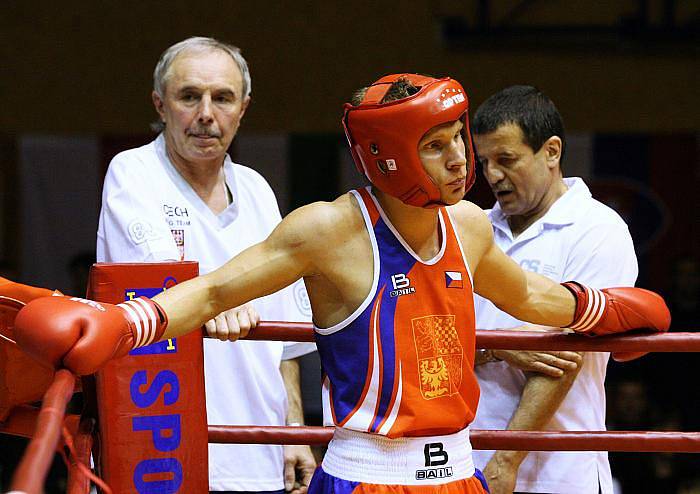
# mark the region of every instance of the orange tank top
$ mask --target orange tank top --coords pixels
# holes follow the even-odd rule
[[[451,434],[463,429],[474,419],[480,391],[474,374],[475,324],[472,277],[448,212],[443,207],[438,211],[441,245],[439,253],[428,261],[421,260],[396,231],[370,190],[366,188],[351,192],[359,202],[371,242],[374,265],[372,288],[360,307],[344,321],[330,328],[315,328],[317,345],[322,362],[324,422],[331,425],[393,437]]]

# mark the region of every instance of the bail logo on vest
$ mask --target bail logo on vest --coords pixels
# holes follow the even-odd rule
[[[449,460],[449,456],[442,443],[428,443],[424,445],[425,467],[441,467],[439,468],[429,468],[416,470],[416,480],[427,480],[451,477],[453,476],[453,468],[450,466],[442,466],[447,464]]]
[[[391,280],[393,289],[390,293],[391,298],[414,293],[415,293],[415,288],[410,285],[410,279],[403,274],[399,273],[391,276]]]

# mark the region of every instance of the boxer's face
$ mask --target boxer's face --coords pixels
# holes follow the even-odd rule
[[[557,137],[549,138],[538,151],[534,151],[525,141],[521,128],[517,124],[508,123],[487,134],[474,135],[474,142],[478,159],[482,166],[482,171],[503,211],[506,216],[532,216],[548,209],[552,202],[548,200],[554,180],[558,177],[561,140]]]
[[[465,196],[466,176],[467,172],[465,146],[462,133],[463,125],[462,121],[457,120],[450,123],[436,126],[429,130],[420,140],[418,146],[419,157],[426,171],[441,192],[441,200],[447,204],[455,204]]]
[[[237,131],[241,120],[249,101],[242,93],[243,81],[241,73],[235,61],[227,54],[219,50],[202,51],[194,50],[181,53],[174,60],[166,77],[165,89],[163,99],[154,92],[153,99],[156,109],[165,125],[165,136],[169,154],[177,160],[183,160],[187,163],[197,163],[222,160]]]

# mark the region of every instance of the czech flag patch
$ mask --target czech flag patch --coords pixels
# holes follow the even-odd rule
[[[463,280],[462,273],[458,271],[445,271],[446,288],[454,288],[463,289]]]

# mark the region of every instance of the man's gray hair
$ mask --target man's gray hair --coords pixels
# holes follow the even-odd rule
[[[163,52],[156,66],[153,74],[154,90],[162,100],[164,96],[166,84],[170,74],[170,69],[173,62],[176,57],[185,50],[197,50],[201,51],[214,50],[219,50],[228,54],[236,63],[242,75],[242,86],[243,100],[251,95],[251,78],[247,63],[239,48],[233,45],[221,42],[213,38],[203,37],[190,37],[171,46]],[[165,123],[159,120],[150,125],[151,129],[156,132],[162,132],[165,128]]]
[[[163,52],[155,68],[153,76],[154,84],[154,91],[163,99],[167,80],[170,76],[169,72],[173,61],[180,53],[186,50],[201,50],[203,51],[217,49],[229,54],[236,63],[241,73],[243,81],[243,98],[249,97],[251,92],[251,79],[248,65],[239,48],[233,45],[221,42],[213,38],[203,37],[190,37],[171,46]]]

